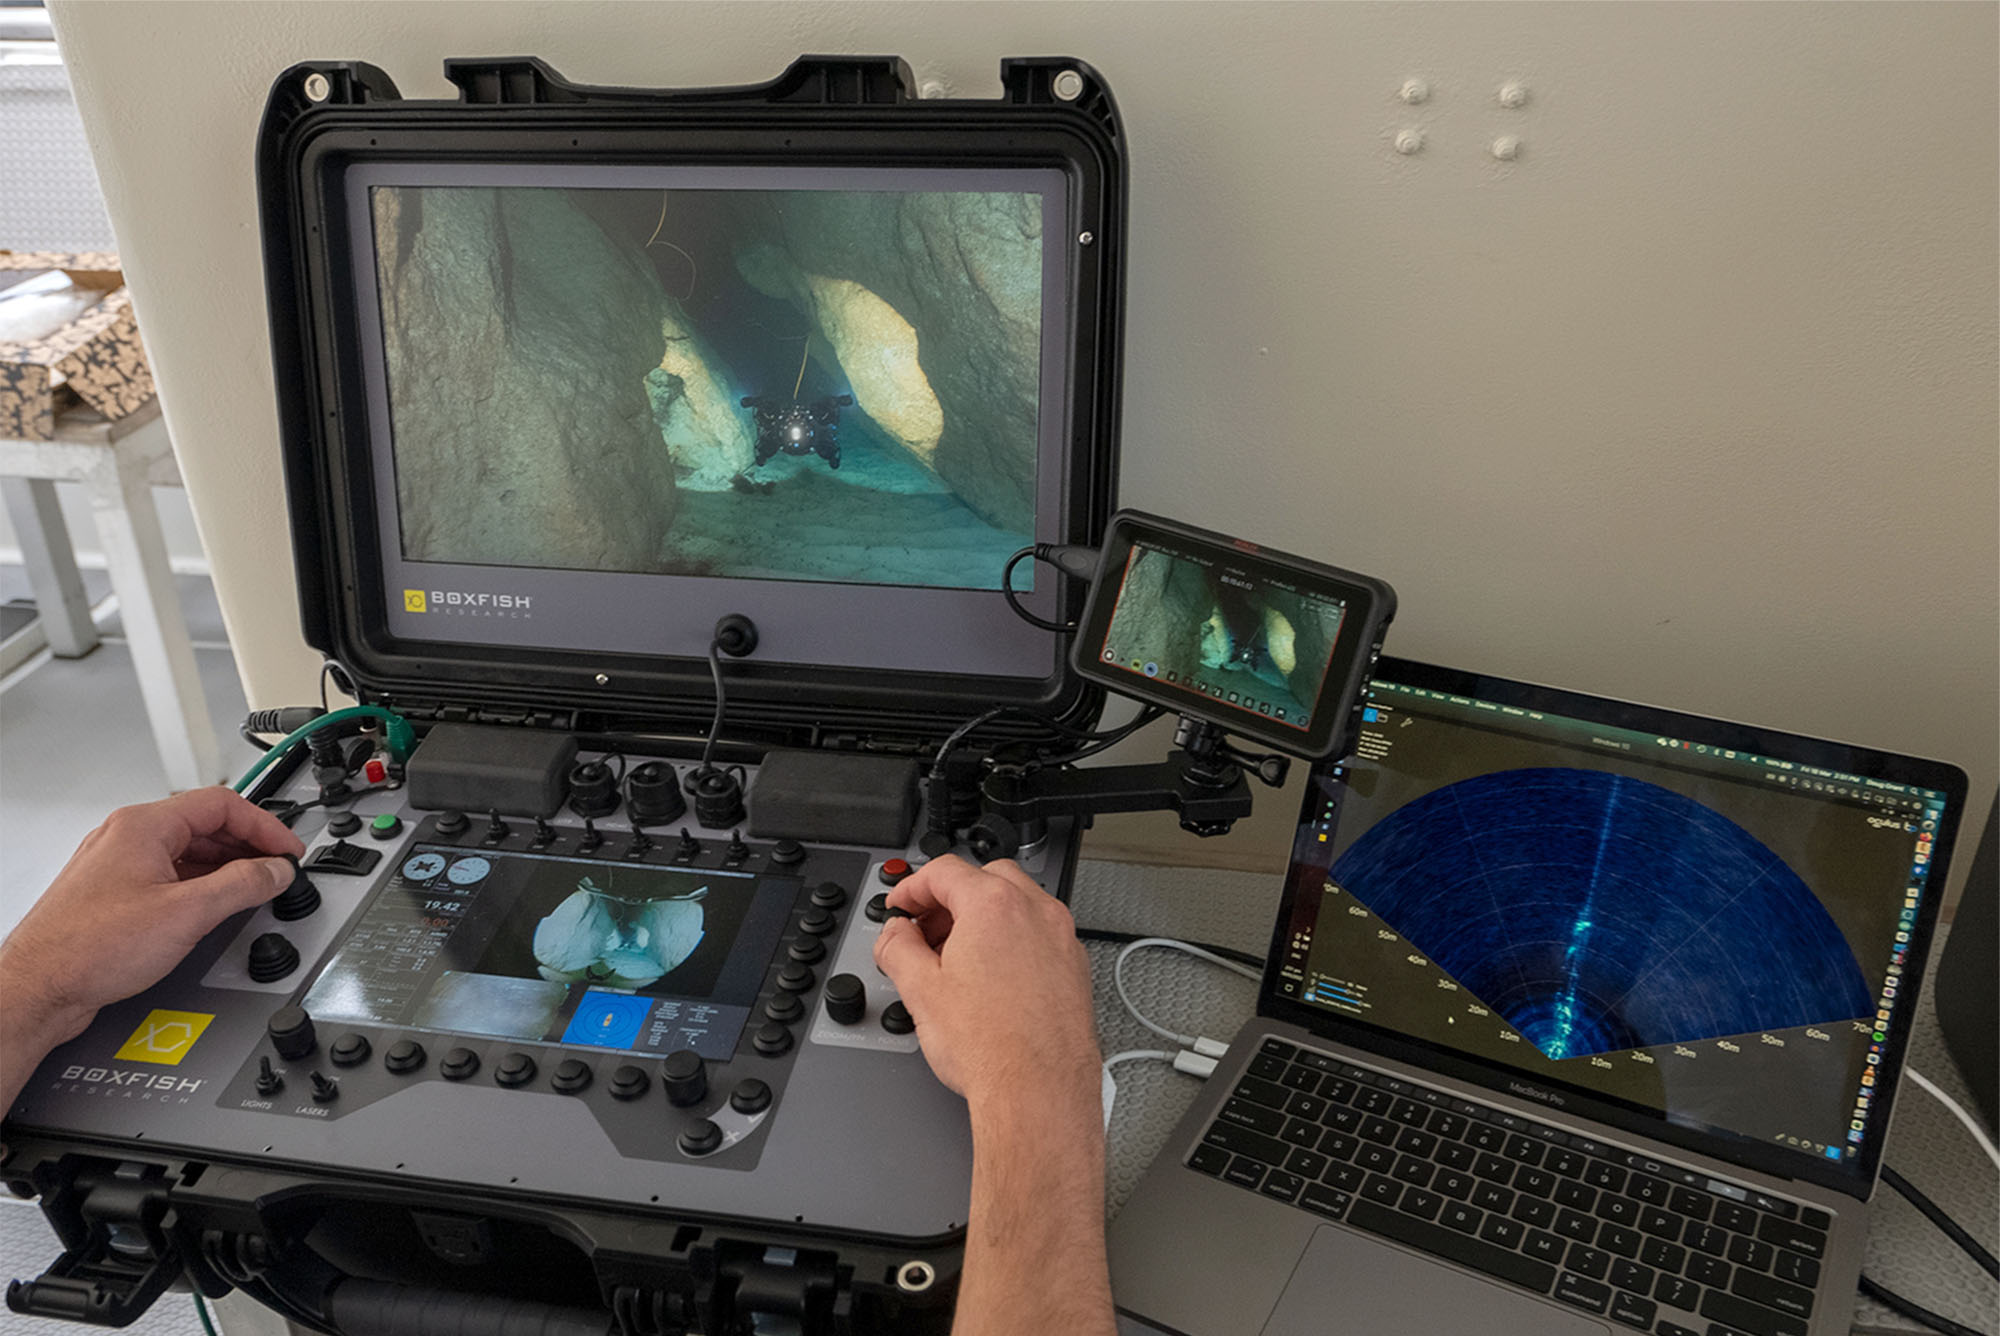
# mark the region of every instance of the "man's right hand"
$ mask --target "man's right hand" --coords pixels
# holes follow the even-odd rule
[[[941,1081],[967,1098],[976,1110],[993,1100],[1057,1086],[1065,1098],[1080,1092],[1090,1101],[1098,1099],[1100,1061],[1092,1009],[1090,965],[1068,909],[1009,860],[978,868],[953,855],[930,861],[891,891],[888,904],[916,917],[889,919],[877,940],[874,956],[912,1013],[923,1052]]]

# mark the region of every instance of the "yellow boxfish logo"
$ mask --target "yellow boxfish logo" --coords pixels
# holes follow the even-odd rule
[[[407,612],[420,613],[427,612],[427,599],[424,591],[416,589],[405,589],[405,608]]]
[[[214,1018],[213,1014],[156,1009],[151,1012],[114,1056],[114,1060],[136,1061],[162,1065],[178,1065]]]

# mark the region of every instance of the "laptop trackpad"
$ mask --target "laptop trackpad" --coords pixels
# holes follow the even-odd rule
[[[1370,1336],[1433,1336],[1445,1332],[1477,1332],[1484,1336],[1603,1336],[1610,1328],[1584,1315],[1572,1314],[1514,1291],[1361,1235],[1323,1226],[1316,1231],[1263,1330],[1263,1336],[1324,1336],[1332,1331]]]

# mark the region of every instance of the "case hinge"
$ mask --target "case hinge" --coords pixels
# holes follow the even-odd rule
[[[127,1165],[111,1174],[85,1182],[48,1204],[51,1217],[66,1238],[81,1236],[81,1242],[65,1250],[38,1279],[9,1282],[5,1299],[10,1311],[110,1327],[128,1326],[182,1274],[180,1257],[163,1223],[170,1207],[167,1184]]]

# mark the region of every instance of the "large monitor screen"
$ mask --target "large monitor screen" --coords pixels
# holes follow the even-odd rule
[[[1540,708],[1517,688],[1487,696],[1432,678],[1393,677],[1385,660],[1370,688],[1355,757],[1316,771],[1295,851],[1278,992],[1311,1007],[1525,1076],[1540,1089],[1559,1083],[1651,1110],[1683,1128],[1758,1142],[1830,1165],[1855,1164],[1882,1123],[1884,1060],[1916,997],[1904,982],[1923,911],[1939,892],[1931,875],[1935,843],[1948,836],[1949,793],[1805,759],[1793,739],[1744,733],[1757,747],[1666,732],[1603,702]]]
[[[1045,168],[659,167],[370,163],[347,169],[350,230],[368,242],[355,271],[371,411],[379,551],[391,631],[410,638],[648,652],[689,648],[660,642],[668,609],[706,630],[722,612],[767,613],[799,633],[767,653],[800,661],[879,666],[877,654],[846,652],[856,623],[893,611],[958,632],[983,623],[976,656],[960,633],[916,652],[924,668],[1047,672],[1054,652],[1015,631],[997,593],[1005,560],[1023,546],[1060,537],[1067,365],[1064,174]]]

